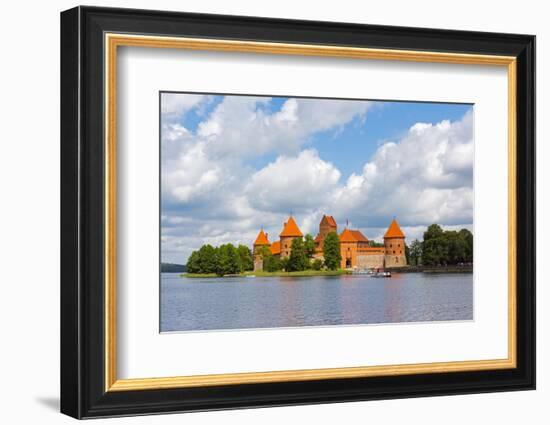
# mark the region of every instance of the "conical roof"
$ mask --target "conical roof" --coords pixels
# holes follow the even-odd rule
[[[302,237],[303,235],[292,216],[290,216],[286,223],[285,223],[282,231],[279,236],[282,237]]]
[[[259,233],[254,243],[254,246],[269,245],[270,245],[270,243],[266,234],[262,228]]]
[[[388,228],[384,236],[384,238],[405,238],[405,236],[396,220],[397,219],[393,219]]]

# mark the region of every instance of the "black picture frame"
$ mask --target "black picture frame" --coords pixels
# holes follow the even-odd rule
[[[83,418],[305,404],[535,389],[535,36],[323,22],[108,8],[77,7],[61,12],[61,412],[76,418]],[[105,392],[104,291],[104,154],[104,32],[131,33],[287,43],[300,43],[339,46],[516,56],[517,62],[517,367],[512,369],[286,382],[114,392]]]

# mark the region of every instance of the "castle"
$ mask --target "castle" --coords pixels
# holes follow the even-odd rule
[[[405,251],[405,236],[396,220],[393,219],[384,235],[384,246],[378,247],[371,246],[368,239],[361,231],[345,228],[343,232],[339,234],[341,257],[341,269],[376,269],[390,267],[403,267],[407,265]],[[278,240],[271,243],[268,238],[268,234],[261,230],[253,244],[254,262],[254,270],[262,270],[263,264],[260,253],[264,247],[268,247],[272,254],[281,258],[289,258],[291,251],[292,241],[296,238],[302,238],[303,234],[292,216],[284,223]],[[313,258],[323,260],[323,247],[326,236],[331,232],[338,233],[336,220],[331,216],[323,215],[319,225],[319,231],[315,239],[315,250]]]

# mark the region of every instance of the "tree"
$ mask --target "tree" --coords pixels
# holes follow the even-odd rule
[[[424,234],[424,239],[421,245],[422,264],[429,266],[456,264],[464,262],[471,262],[473,258],[473,235],[468,229],[461,229],[459,232],[455,231],[444,231],[438,224],[431,224]]]
[[[189,257],[186,264],[187,264],[187,272],[190,273],[200,273],[199,254],[199,252],[195,251],[193,251],[191,255]]]
[[[315,252],[315,243],[314,239],[311,234],[306,234],[304,241],[304,245],[306,254],[308,258],[312,258]]]
[[[473,262],[473,235],[469,230],[465,229],[461,229],[458,233],[460,238],[465,241],[465,261],[468,262]]]
[[[444,240],[441,236],[437,238],[433,238],[423,241],[422,250],[422,261],[423,265],[429,266],[433,266],[440,265],[444,263],[447,256],[446,249],[446,245]]]
[[[409,250],[410,263],[408,264],[415,265],[419,265],[422,257],[422,243],[417,239],[415,239],[411,244]]]
[[[312,269],[317,271],[321,270],[321,269],[323,265],[323,261],[319,259],[315,259],[312,263],[311,265]]]
[[[289,258],[287,257],[285,258],[281,258],[280,261],[280,269],[285,271],[289,271]]]
[[[456,264],[460,262],[465,262],[466,254],[466,241],[462,239],[456,231],[446,231],[443,237],[447,246],[447,258],[444,259],[447,264]]]
[[[432,239],[438,238],[443,236],[444,232],[442,228],[437,224],[433,224],[428,227],[426,232],[424,232],[423,239],[425,241]]]
[[[410,265],[411,264],[410,255],[410,249],[406,242],[405,241],[404,246],[405,250],[406,264]]]
[[[369,243],[369,247],[384,247],[384,244],[382,243],[377,242],[373,240],[369,240],[368,245]]]
[[[254,266],[252,254],[251,250],[246,246],[241,244],[237,248],[237,252],[239,257],[240,267],[240,272],[249,271],[253,270]]]
[[[291,252],[289,257],[288,266],[288,271],[302,271],[308,269],[310,262],[308,257],[306,253],[304,242],[301,237],[297,237],[292,240],[291,248]]]
[[[325,264],[326,267],[331,270],[335,270],[339,268],[341,263],[341,258],[340,243],[338,235],[334,232],[329,232],[324,241],[323,248],[323,252]]]
[[[240,259],[236,248],[231,244],[225,244],[218,247],[216,274],[223,276],[227,274],[234,274],[240,272]]]
[[[216,273],[218,267],[217,266],[218,259],[217,256],[217,250],[212,246],[208,244],[204,244],[199,250],[199,257],[198,261],[200,273],[206,273],[204,274],[212,273]]]

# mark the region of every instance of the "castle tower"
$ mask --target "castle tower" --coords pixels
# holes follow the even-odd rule
[[[384,245],[385,253],[384,257],[385,267],[403,267],[407,265],[405,251],[405,236],[396,220],[393,219],[388,228],[384,236]]]
[[[270,247],[270,243],[268,239],[268,235],[261,229],[253,245],[254,269],[254,271],[259,271],[263,270],[263,260],[261,255],[263,247]]]
[[[283,229],[280,234],[280,258],[287,258],[290,256],[292,241],[298,237],[302,239],[303,235],[295,221],[291,215],[288,220],[284,224]]]
[[[316,251],[322,252],[323,250],[324,241],[327,235],[331,232],[337,233],[337,226],[336,222],[332,216],[323,215],[322,219],[319,225],[319,232],[315,239]]]

